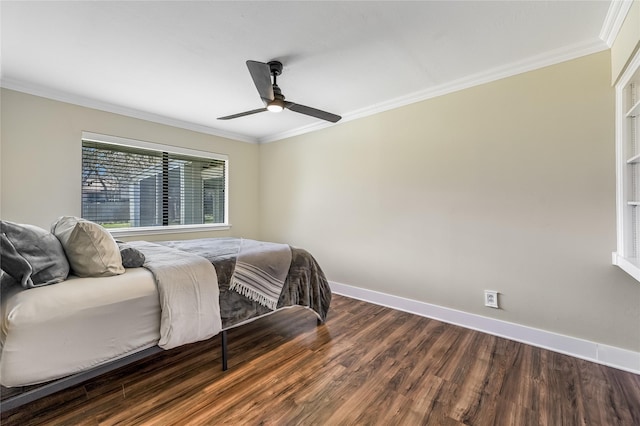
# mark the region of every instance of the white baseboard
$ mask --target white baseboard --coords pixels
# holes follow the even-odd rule
[[[330,281],[330,286],[333,292],[337,294],[433,319],[542,348],[634,373],[640,375],[640,353],[624,349],[521,325],[452,309],[440,306],[379,292]]]

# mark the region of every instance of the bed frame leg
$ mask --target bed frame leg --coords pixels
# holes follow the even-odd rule
[[[225,330],[221,331],[221,335],[222,357],[222,371],[226,371],[228,367],[227,366],[227,332],[228,331]]]

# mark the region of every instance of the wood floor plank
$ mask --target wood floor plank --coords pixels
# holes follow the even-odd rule
[[[255,425],[468,425],[640,425],[640,376],[493,336],[356,300],[335,295],[325,324],[317,327],[315,315],[304,309],[286,310],[229,331],[229,371],[220,370],[221,347],[218,338],[166,351],[11,411],[2,411],[0,419],[2,425],[186,425],[232,424]],[[10,390],[2,388],[3,398]]]

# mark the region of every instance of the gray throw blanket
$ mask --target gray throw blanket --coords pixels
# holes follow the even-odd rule
[[[258,303],[272,310],[276,310],[283,286],[288,273],[292,257],[289,245],[242,239],[237,257],[236,264],[229,288]]]
[[[182,250],[205,257],[215,266],[220,290],[220,305],[223,329],[233,328],[274,311],[234,291],[229,288],[234,271],[241,240],[237,238],[223,237],[187,240],[156,242],[155,243]],[[305,250],[290,246],[292,257],[291,264],[278,303],[277,309],[296,305],[306,307],[314,311],[322,322],[326,319],[331,299],[331,291],[327,281],[320,267],[313,257]]]

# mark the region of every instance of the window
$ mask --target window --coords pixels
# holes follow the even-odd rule
[[[228,160],[226,156],[126,139],[83,133],[82,148],[82,217],[114,230],[158,230],[177,229],[181,231],[190,228],[200,229],[204,226],[227,226],[227,180]]]
[[[613,254],[613,263],[619,266],[640,282],[640,131],[640,52],[638,52],[629,64],[616,86],[616,138],[617,184],[617,252]]]

